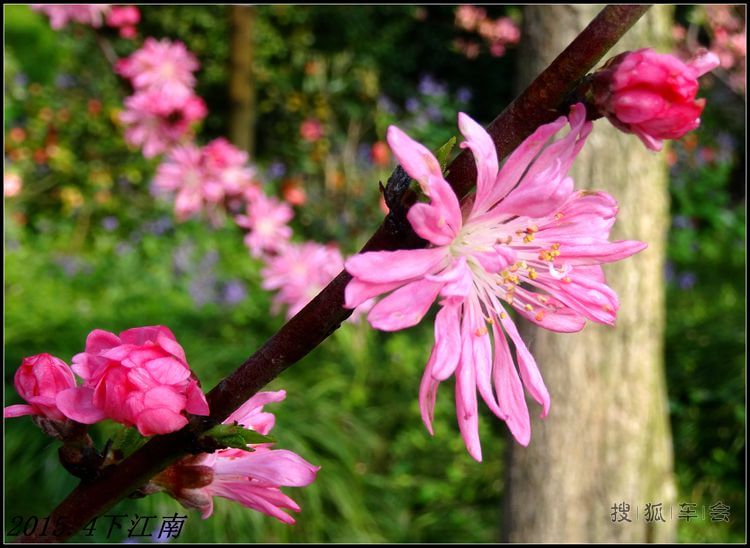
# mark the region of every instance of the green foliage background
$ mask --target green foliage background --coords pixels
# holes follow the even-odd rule
[[[115,118],[125,93],[98,48],[93,32],[77,27],[54,33],[44,18],[23,6],[6,7],[5,168],[23,176],[23,193],[5,202],[5,402],[18,403],[11,379],[22,357],[46,351],[67,360],[82,350],[87,333],[97,327],[117,332],[137,325],[166,324],[176,333],[204,387],[212,387],[278,328],[284,319],[269,315],[271,296],[260,288],[260,264],[249,257],[238,230],[229,223],[216,229],[199,220],[174,225],[169,204],[154,200],[147,189],[156,164],[127,147]],[[426,434],[415,397],[433,335],[429,320],[414,329],[388,335],[350,322],[268,388],[288,390],[287,401],[268,407],[277,416],[277,442],[323,468],[311,487],[288,490],[303,509],[294,528],[220,499],[215,516],[205,521],[162,494],[122,503],[109,513],[151,515],[189,514],[180,542],[494,542],[499,536],[507,429],[485,410],[480,424],[485,460],[480,466],[469,457],[458,434],[450,382],[439,392],[434,439]],[[379,223],[377,180],[385,180],[391,169],[371,163],[368,149],[394,120],[434,149],[453,135],[457,109],[487,122],[511,100],[514,53],[499,59],[484,54],[469,62],[450,46],[457,32],[451,7],[258,7],[255,51],[259,114],[257,162],[272,194],[288,178],[303,184],[309,203],[296,210],[295,233],[321,242],[335,241],[350,254]],[[730,525],[695,522],[680,525],[681,541],[738,541],[744,536],[744,306],[745,228],[742,141],[745,131],[729,101],[709,101],[697,144],[675,145],[679,159],[673,170],[673,229],[670,233],[666,356],[677,474],[681,500],[708,506],[721,499],[733,509]],[[142,7],[141,35],[182,39],[201,61],[197,90],[209,103],[210,114],[199,137],[203,142],[227,132],[228,17],[226,7]],[[5,422],[6,533],[14,516],[42,516],[76,484],[57,462],[57,447],[25,418]],[[322,120],[325,138],[310,144],[299,139],[298,125],[309,116]],[[241,283],[248,295],[238,303],[224,297],[228,286]],[[417,84],[428,74],[445,87],[427,93]],[[78,541],[106,540],[107,520],[92,537],[79,534]],[[133,51],[133,43],[111,38],[119,55]],[[113,431],[105,424],[93,432],[101,445]],[[715,152],[713,161],[702,161],[698,152],[707,147]],[[493,7],[489,13],[519,15],[513,8]],[[284,165],[285,175],[270,175],[273,163]],[[460,98],[462,87],[472,91],[470,101]],[[707,92],[721,97],[719,84]],[[126,536],[116,530],[110,541]]]

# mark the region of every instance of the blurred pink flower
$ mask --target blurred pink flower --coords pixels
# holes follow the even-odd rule
[[[193,54],[189,52],[182,42],[165,39],[158,41],[150,37],[145,40],[143,47],[128,57],[119,60],[116,66],[116,72],[120,75],[131,80],[133,87],[137,90],[158,90],[167,95],[191,93],[195,83],[195,78],[193,74],[199,67],[199,63]]]
[[[287,319],[291,318],[316,296],[331,280],[343,270],[344,260],[338,248],[313,242],[306,242],[301,244],[288,243],[278,249],[276,254],[265,259],[266,265],[260,273],[263,278],[262,287],[267,290],[278,291],[273,299],[273,312],[277,314],[283,305],[287,306],[286,315]]]
[[[118,336],[104,330],[94,330],[88,335],[85,352],[74,355],[72,369],[85,380],[83,386],[62,391],[57,399],[60,410],[68,417],[81,423],[90,424],[107,417],[127,426],[136,426],[142,435],[147,436],[177,431],[188,423],[185,412],[201,415],[209,415],[208,405],[198,382],[191,373],[183,350],[169,329],[163,326],[151,326],[125,330]]]
[[[485,20],[487,16],[485,10],[471,5],[460,5],[456,8],[455,17],[455,24],[463,29],[471,32],[475,30],[481,21]]]
[[[279,488],[285,486],[306,486],[313,482],[320,467],[313,465],[292,451],[271,449],[271,444],[248,445],[249,451],[238,449],[226,449],[183,459],[163,472],[153,480],[156,485],[164,489],[186,507],[200,509],[203,519],[208,518],[213,512],[213,497],[218,496],[233,500],[247,507],[273,517],[287,524],[294,524],[295,520],[283,510],[288,509],[299,512],[300,508],[295,501],[283,493]],[[274,424],[274,416],[262,410],[266,403],[282,401],[287,394],[282,390],[277,392],[259,392],[225,420],[225,424],[236,423],[265,435],[270,431]]]
[[[104,20],[104,17],[111,8],[111,4],[93,4],[77,5],[75,4],[63,5],[32,4],[31,8],[48,16],[50,20],[50,25],[53,29],[58,30],[67,26],[69,22],[79,23],[97,28],[101,26]]]
[[[140,10],[135,6],[113,6],[107,16],[106,22],[108,26],[119,29],[120,37],[131,39],[136,35],[136,26],[140,21]]]
[[[70,366],[60,359],[46,353],[25,358],[15,374],[14,385],[17,392],[28,404],[11,405],[4,409],[4,417],[9,418],[27,415],[35,415],[61,421],[67,419],[58,407],[57,397],[61,392],[76,386],[75,378]]]
[[[323,136],[323,127],[320,121],[310,117],[302,122],[299,129],[300,135],[304,140],[311,142],[315,142]]]
[[[211,181],[221,187],[226,196],[240,196],[248,189],[256,185],[254,181],[256,174],[256,170],[248,164],[248,153],[238,149],[224,138],[217,138],[206,145],[203,150],[205,157],[207,176]]]
[[[478,33],[483,39],[488,47],[491,54],[496,57],[504,56],[507,44],[516,44],[520,39],[520,30],[517,24],[509,17],[501,17],[497,19],[488,18],[485,10],[471,5],[461,5],[455,10],[455,24],[466,31]],[[459,38],[454,41],[454,45],[467,57],[471,59],[478,56],[480,49],[480,45],[472,41],[466,41]]]
[[[175,193],[174,208],[177,219],[183,221],[198,213],[210,204],[216,204],[222,201],[224,197],[224,190],[220,183],[213,181],[209,178],[204,159],[203,151],[191,144],[172,148],[167,157],[158,167],[153,182],[153,186],[156,193]]]
[[[204,118],[208,112],[206,106],[201,98],[185,91],[171,95],[155,89],[140,91],[125,99],[125,110],[120,113],[120,121],[126,126],[125,139],[128,144],[142,147],[142,153],[147,159],[162,153],[179,142],[188,134],[191,124]]]
[[[23,182],[21,178],[18,174],[11,172],[4,172],[4,197],[14,197],[20,194],[23,186]]]
[[[594,75],[594,86],[595,100],[612,124],[623,131],[636,134],[650,150],[661,151],[663,139],[677,139],[700,125],[700,115],[705,105],[705,99],[695,99],[699,86],[697,78],[719,65],[719,60],[714,53],[704,52],[686,63],[671,55],[657,53],[649,48],[620,54],[608,62],[603,69]]]
[[[634,241],[607,241],[618,208],[612,196],[601,192],[575,192],[568,171],[592,127],[581,104],[573,106],[568,120],[564,117],[539,128],[514,151],[499,170],[495,145],[485,130],[464,113],[459,114],[459,127],[466,140],[461,146],[472,150],[478,171],[476,195],[462,207],[442,173],[438,162],[429,150],[392,125],[388,131],[388,142],[403,168],[418,181],[431,203],[416,203],[407,216],[416,233],[432,244],[426,249],[368,252],[348,259],[345,268],[354,276],[344,292],[348,309],[378,295],[390,294],[374,306],[367,317],[372,326],[389,332],[417,325],[437,298],[442,297],[435,322],[435,342],[420,388],[420,406],[427,429],[432,432],[433,413],[438,384],[456,373],[456,406],[460,430],[470,455],[481,461],[478,427],[477,390],[494,414],[505,421],[517,441],[525,446],[530,441],[530,424],[523,386],[543,408],[542,417],[549,411],[550,398],[535,362],[506,311],[503,301],[525,318],[545,328],[565,333],[581,330],[586,320],[613,325],[619,304],[616,294],[607,286],[600,264],[623,259],[643,249],[645,244]],[[546,144],[569,120],[570,132],[553,144]],[[506,337],[515,345],[518,370],[514,364]]]
[[[258,193],[254,198],[248,201],[245,215],[239,215],[235,217],[236,222],[240,227],[250,230],[244,239],[244,243],[249,249],[253,257],[259,257],[268,252],[275,252],[289,240],[292,234],[292,229],[287,224],[293,217],[293,211],[289,205],[274,198],[269,197],[262,193]]]

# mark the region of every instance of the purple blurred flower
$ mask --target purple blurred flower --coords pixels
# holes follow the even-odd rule
[[[434,97],[439,96],[444,96],[446,93],[446,86],[438,82],[430,75],[426,75],[419,81],[418,89],[421,94]]]
[[[411,97],[406,100],[405,105],[406,110],[412,113],[416,112],[419,108],[419,102],[415,97]]]
[[[63,271],[66,276],[71,277],[75,276],[80,273],[86,273],[91,271],[91,267],[83,260],[81,258],[69,255],[60,255],[53,260]]]
[[[472,90],[466,87],[462,87],[457,90],[456,94],[456,98],[459,102],[464,103],[469,103],[473,96]]]
[[[117,255],[122,256],[130,253],[133,249],[132,245],[126,242],[122,242],[116,245],[115,251]]]
[[[167,216],[163,216],[153,221],[145,223],[144,227],[146,231],[158,236],[162,235],[169,231],[173,226],[171,218]]]
[[[193,279],[189,285],[188,290],[195,304],[199,306],[205,305],[205,304],[218,302],[218,294],[216,288],[216,281],[214,275],[201,275]]]
[[[55,80],[55,84],[57,88],[64,89],[68,89],[76,86],[76,82],[75,77],[69,74],[65,73],[61,73],[56,76]]]
[[[692,221],[689,217],[682,215],[674,215],[672,222],[673,227],[679,229],[692,228],[694,225]]]
[[[243,301],[247,295],[246,287],[242,281],[236,279],[228,281],[224,286],[223,289],[222,301],[228,305],[234,305]]]
[[[433,105],[429,105],[426,110],[425,113],[428,119],[432,122],[439,122],[443,120],[443,114],[437,106]]]
[[[189,271],[192,263],[192,256],[194,248],[193,244],[190,241],[182,244],[175,248],[172,254],[172,261],[173,269],[176,275],[180,275]]]
[[[686,290],[690,289],[697,283],[697,275],[692,272],[687,272],[679,275],[677,282],[681,290]]]
[[[105,231],[111,232],[117,229],[119,225],[119,221],[116,217],[112,216],[107,216],[102,219],[101,224]]]
[[[14,82],[17,86],[24,87],[29,83],[29,80],[28,76],[24,73],[20,72],[14,76]]]
[[[267,174],[270,179],[276,179],[280,178],[286,174],[287,169],[284,163],[279,161],[275,161],[270,164],[267,170]]]
[[[386,113],[391,115],[395,115],[397,111],[397,108],[394,102],[388,97],[384,95],[378,96],[377,107],[378,109]]]

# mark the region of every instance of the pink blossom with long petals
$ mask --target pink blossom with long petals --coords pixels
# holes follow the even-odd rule
[[[595,100],[612,124],[623,131],[636,134],[650,150],[661,151],[663,139],[677,139],[700,125],[700,116],[705,106],[705,99],[695,99],[699,88],[698,78],[718,66],[720,62],[717,56],[710,52],[704,52],[686,63],[672,55],[658,53],[647,48],[618,55],[595,75]]]
[[[78,5],[74,4],[64,5],[47,5],[35,4],[31,6],[33,10],[43,13],[49,17],[51,27],[56,30],[64,28],[71,22],[79,23],[97,28],[102,26],[104,17],[111,8],[111,4],[92,4]]]
[[[17,392],[28,404],[11,405],[4,409],[4,417],[8,418],[29,415],[35,415],[57,420],[66,420],[65,416],[60,410],[57,403],[57,398],[60,393],[76,386],[75,378],[70,366],[60,359],[46,353],[25,358],[15,374],[14,385]]]
[[[129,145],[142,147],[143,156],[150,158],[162,153],[178,143],[188,135],[191,124],[204,118],[208,112],[206,106],[201,98],[187,92],[170,95],[157,90],[140,91],[124,100],[126,109],[120,113],[120,120],[125,126],[125,140]]]
[[[178,430],[188,423],[185,412],[200,415],[209,415],[208,404],[198,382],[191,373],[183,350],[169,329],[161,325],[129,329],[117,335],[103,330],[94,330],[88,335],[85,352],[74,355],[72,370],[85,380],[83,386],[64,390],[57,398],[58,406],[64,415],[81,423],[89,424],[108,418],[128,426],[136,426],[143,436],[168,433]]]
[[[198,61],[193,54],[189,52],[185,45],[179,41],[173,42],[167,39],[159,40],[150,37],[145,40],[143,47],[126,58],[119,60],[116,66],[116,72],[125,78],[129,78],[136,90],[158,90],[167,95],[191,93],[195,84],[195,78],[193,74],[199,67]]]
[[[265,194],[259,193],[247,203],[246,215],[238,215],[235,219],[238,226],[250,230],[244,239],[244,243],[249,249],[253,257],[261,257],[264,253],[275,252],[289,240],[292,234],[292,229],[287,225],[293,216],[293,211],[289,205]]]
[[[423,419],[430,433],[438,384],[455,374],[456,406],[460,430],[470,455],[481,461],[478,427],[477,391],[496,416],[505,421],[517,441],[525,446],[530,441],[530,421],[523,388],[543,407],[542,417],[549,412],[550,398],[540,373],[506,308],[512,307],[525,318],[545,328],[565,333],[581,330],[586,320],[613,325],[619,304],[616,294],[606,284],[600,264],[623,259],[646,247],[638,241],[607,241],[618,209],[615,200],[604,192],[575,192],[568,171],[592,127],[581,104],[572,107],[570,116],[540,127],[513,152],[500,169],[494,143],[485,130],[464,113],[459,114],[459,127],[466,140],[461,146],[472,150],[478,172],[476,194],[463,208],[441,172],[440,165],[429,150],[392,125],[388,131],[388,143],[406,172],[417,181],[431,202],[414,204],[407,215],[415,232],[431,244],[427,249],[368,252],[348,259],[345,267],[353,277],[344,294],[348,309],[378,295],[389,294],[374,306],[367,317],[372,326],[389,332],[417,325],[437,298],[441,300],[435,323],[435,342],[420,386],[420,403]],[[570,131],[558,141],[548,143],[569,121]],[[515,348],[515,365],[507,337]]]
[[[299,505],[281,491],[279,487],[289,486],[302,487],[313,482],[320,467],[311,464],[297,454],[287,450],[270,448],[271,444],[248,445],[249,451],[238,449],[226,449],[183,459],[155,478],[153,483],[164,489],[186,507],[199,509],[204,520],[213,513],[213,497],[218,496],[233,500],[247,507],[269,515],[287,524],[294,524],[295,520],[283,510],[301,511]],[[274,416],[262,410],[266,403],[282,401],[286,395],[285,390],[274,392],[262,392],[255,395],[225,420],[225,424],[237,423],[266,435],[274,425]]]

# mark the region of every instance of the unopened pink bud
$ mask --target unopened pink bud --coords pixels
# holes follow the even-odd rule
[[[662,139],[677,139],[700,125],[700,116],[705,105],[705,99],[695,99],[699,86],[697,78],[719,65],[719,58],[711,52],[702,53],[686,63],[672,55],[659,53],[647,48],[622,54],[609,61],[603,70],[594,75],[594,101],[604,115],[619,129],[637,135],[649,149],[657,151],[662,149]]]
[[[49,354],[41,354],[25,358],[15,375],[14,384],[17,392],[29,405],[13,405],[5,408],[4,413],[5,418],[27,415],[36,415],[56,420],[66,420],[65,415],[59,410],[56,399],[60,392],[76,386],[75,377],[70,367],[62,360]]]

